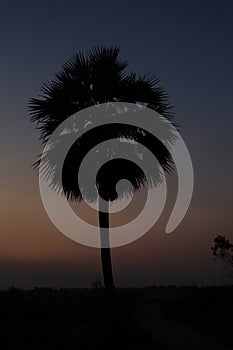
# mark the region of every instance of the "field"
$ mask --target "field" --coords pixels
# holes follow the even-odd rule
[[[4,345],[4,349],[12,349],[16,347],[27,349],[64,349],[72,347],[81,348],[100,348],[119,349],[119,347],[130,346],[136,349],[142,348],[149,349],[203,349],[207,350],[228,349],[233,349],[232,325],[233,303],[232,295],[233,287],[183,287],[168,286],[160,287],[117,289],[115,298],[116,312],[115,320],[110,321],[103,288],[81,289],[66,289],[36,288],[26,291],[13,288],[0,292],[1,319],[0,317],[1,341]]]

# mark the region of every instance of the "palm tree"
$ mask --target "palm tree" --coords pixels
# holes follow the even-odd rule
[[[139,76],[133,72],[126,73],[127,62],[120,59],[118,47],[97,47],[85,54],[78,53],[63,65],[61,71],[56,74],[56,78],[50,82],[42,85],[40,98],[30,98],[29,108],[31,121],[36,123],[39,130],[42,143],[46,143],[50,136],[60,123],[73,114],[90,106],[108,102],[121,102],[140,103],[169,119],[171,118],[171,107],[167,101],[167,94],[159,85],[159,79],[155,76],[150,74]],[[63,166],[62,185],[67,198],[75,201],[82,201],[83,197],[77,183],[77,172],[85,154],[95,146],[104,140],[118,138],[122,135],[141,143],[151,150],[157,158],[163,169],[168,173],[172,168],[172,159],[170,153],[161,141],[154,137],[150,133],[135,126],[117,124],[113,126],[106,125],[90,130],[80,137],[71,147],[67,155]],[[151,174],[149,181],[139,167],[131,162],[124,159],[116,159],[106,163],[99,171],[96,180],[99,197],[103,198],[109,203],[118,198],[115,189],[115,185],[120,179],[125,178],[129,180],[135,190],[139,190],[147,183],[152,186],[157,184],[157,174]],[[102,268],[105,288],[108,300],[112,300],[114,287],[110,248],[101,247],[101,254]],[[109,228],[109,214],[99,206],[99,226]],[[93,193],[89,193],[88,188],[84,196],[90,201],[95,201],[98,199],[93,197]],[[34,164],[39,167],[40,160]],[[107,176],[112,181],[106,181]]]

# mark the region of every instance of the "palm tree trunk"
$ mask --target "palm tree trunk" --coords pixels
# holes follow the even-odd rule
[[[111,257],[111,253],[109,243],[109,202],[103,201],[99,195],[99,223],[100,229],[101,251],[101,256],[102,270],[107,300],[109,306],[109,310],[112,316],[114,312],[114,282],[113,277]]]

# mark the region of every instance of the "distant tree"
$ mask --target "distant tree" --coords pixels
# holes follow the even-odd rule
[[[214,246],[211,249],[213,253],[215,259],[219,258],[220,259],[228,266],[232,268],[233,268],[233,245],[225,236],[219,235],[215,238],[214,242]]]

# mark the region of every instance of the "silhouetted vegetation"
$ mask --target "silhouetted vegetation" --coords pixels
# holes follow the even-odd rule
[[[225,237],[221,235],[219,235],[215,238],[214,242],[214,246],[210,249],[212,249],[213,255],[215,259],[221,259],[225,264],[231,268],[233,268],[233,244],[231,244],[229,240]]]
[[[40,97],[30,99],[30,111],[31,121],[35,123],[40,132],[40,140],[45,144],[53,132],[62,122],[75,113],[91,106],[109,102],[125,102],[141,104],[159,113],[164,117],[170,119],[172,116],[167,94],[159,84],[160,80],[157,76],[150,74],[141,76],[133,72],[127,73],[128,63],[119,57],[119,47],[95,47],[87,53],[79,52],[63,65],[61,71],[57,73],[54,80],[42,85]],[[82,193],[77,182],[79,169],[84,157],[92,148],[109,139],[118,140],[121,136],[144,145],[155,155],[164,171],[169,173],[172,169],[173,161],[170,153],[164,143],[157,138],[152,136],[149,131],[132,125],[117,123],[109,125],[105,123],[88,131],[77,139],[70,148],[64,161],[62,172],[62,182],[55,174],[52,183],[55,191],[62,187],[67,198],[71,200],[81,201],[85,199],[91,202],[99,200],[99,226],[106,228],[105,241],[109,241],[108,233],[109,225],[109,211],[108,204],[104,206],[102,198],[109,203],[117,199],[121,195],[128,195],[131,187],[124,188],[120,195],[116,191],[116,184],[122,179],[128,179],[135,192],[146,185],[153,187],[157,186],[160,174],[150,173],[147,178],[140,167],[133,162],[122,157],[118,159],[112,159],[115,149],[109,154],[108,148],[106,161],[99,171],[96,177],[96,185],[97,191],[89,186]],[[101,258],[104,284],[109,302],[111,306],[114,295],[114,284],[109,244],[104,245],[102,236],[100,233],[101,245]],[[46,169],[45,177],[50,173],[56,173],[56,164],[51,164],[49,157],[44,161],[39,159],[35,164],[36,168],[42,163]]]

